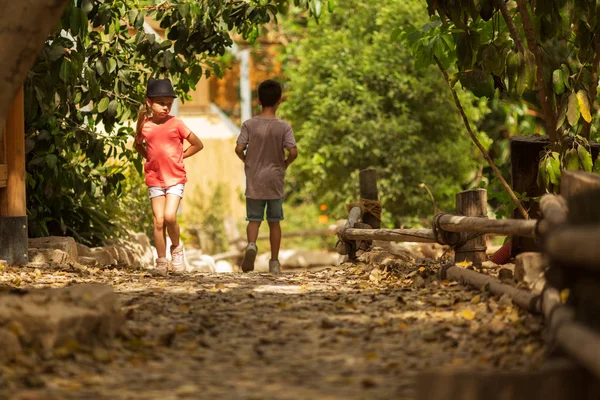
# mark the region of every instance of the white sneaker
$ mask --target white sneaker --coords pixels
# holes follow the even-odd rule
[[[167,275],[168,269],[168,260],[165,256],[161,258],[157,258],[155,261],[155,266],[154,273],[158,275],[165,276]]]
[[[242,264],[242,271],[245,272],[249,272],[254,270],[254,263],[256,258],[257,252],[257,247],[255,243],[249,243],[247,246]]]
[[[184,253],[183,244],[181,243],[177,246],[171,246],[171,264],[174,272],[180,273],[185,272]]]
[[[274,274],[279,274],[281,273],[280,266],[280,262],[277,260],[270,260],[269,263],[269,273]]]

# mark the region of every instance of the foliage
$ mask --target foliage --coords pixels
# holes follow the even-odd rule
[[[416,71],[408,50],[402,44],[389,41],[390,27],[407,25],[412,21],[427,20],[417,0],[400,2],[389,0],[381,2],[351,0],[318,24],[310,23],[305,38],[292,50],[296,64],[288,63],[285,73],[289,78],[287,99],[282,106],[283,116],[291,122],[297,137],[301,160],[290,167],[288,190],[297,195],[296,202],[325,203],[331,210],[331,215],[340,218],[346,214],[345,203],[358,200],[358,173],[360,169],[372,167],[378,171],[378,184],[385,215],[384,224],[388,226],[402,224],[406,215],[431,216],[433,211],[429,197],[419,186],[422,181],[428,184],[442,208],[453,209],[453,195],[472,177],[477,156],[462,132],[462,126],[447,91],[443,78],[434,70]],[[486,109],[466,107],[472,119],[477,120]],[[473,102],[472,96],[464,96],[465,103]]]
[[[600,18],[595,1],[585,0],[535,1],[528,0],[506,1],[483,0],[479,1],[428,0],[426,4],[432,20],[420,28],[398,27],[391,37],[399,37],[409,43],[418,65],[426,66],[439,60],[444,68],[455,67],[452,83],[460,82],[463,87],[479,97],[498,97],[521,102],[532,91],[537,91],[539,114],[546,127],[546,133],[553,143],[541,160],[539,181],[549,190],[557,190],[562,167],[575,166],[574,161],[564,161],[565,156],[573,160],[573,148],[579,149],[579,168],[590,172],[591,164],[587,162],[590,152],[590,132],[597,132],[597,127],[592,127],[598,83],[598,64],[600,60]]]
[[[226,251],[229,247],[228,239],[225,231],[224,222],[227,218],[228,203],[229,195],[226,188],[221,185],[216,185],[213,190],[209,190],[210,195],[197,188],[186,195],[191,197],[189,201],[189,210],[186,210],[186,220],[181,222],[184,231],[182,235],[190,238],[185,242],[195,247],[202,249],[205,254],[213,254]]]
[[[214,61],[215,57],[223,54],[232,43],[232,33],[250,41],[257,37],[260,25],[267,23],[289,7],[288,0],[213,0],[207,1],[185,0],[154,1],[128,0],[106,2],[101,0],[74,0],[67,8],[57,28],[48,38],[25,83],[26,128],[27,132],[28,212],[31,221],[30,234],[34,236],[69,234],[88,244],[96,244],[117,232],[104,201],[105,196],[120,196],[123,192],[122,164],[132,160],[140,171],[142,162],[127,145],[133,130],[124,124],[137,117],[138,110],[143,101],[146,82],[150,75],[171,77],[182,100],[202,77],[221,73],[221,65]],[[167,39],[163,40],[143,30],[145,19],[153,19],[166,31]],[[294,0],[297,5],[309,10],[316,19],[320,16],[323,6],[321,0]],[[121,162],[106,167],[108,161],[115,158]]]

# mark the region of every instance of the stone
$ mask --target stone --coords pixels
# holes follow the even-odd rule
[[[220,260],[215,263],[215,272],[220,273],[232,273],[233,271],[233,265],[230,263],[224,260]]]
[[[516,256],[515,261],[515,279],[519,282],[523,282],[535,293],[541,293],[546,282],[544,274],[549,262],[546,256],[541,253],[533,252],[525,252]]]
[[[73,261],[69,254],[64,251],[58,249],[46,248],[30,248],[28,251],[28,258],[30,264],[56,264],[63,265],[72,264]]]
[[[49,236],[51,237],[33,238],[29,239],[29,248],[40,249],[57,249],[67,253],[73,262],[78,262],[78,252],[77,245],[75,241],[72,237],[65,237]]]
[[[137,261],[139,261],[141,267],[146,268],[151,265],[153,265],[154,260],[152,248],[150,241],[147,235],[143,233],[132,233],[130,236],[130,240],[128,244],[128,248],[133,251],[135,257]]]
[[[79,263],[86,266],[90,267],[94,267],[98,265],[99,264],[95,258],[91,257],[80,256],[79,259]]]
[[[498,278],[502,281],[512,281],[513,279],[513,272],[511,269],[504,267],[498,271]]]
[[[0,296],[0,341],[11,340],[10,336],[5,334],[6,329],[17,337],[19,345],[40,353],[44,357],[51,357],[54,350],[68,343],[77,343],[81,345],[89,345],[106,344],[112,340],[122,328],[124,321],[117,297],[110,286],[99,284],[83,284],[57,289],[35,289],[21,295],[5,294]]]
[[[112,256],[110,252],[101,247],[91,248],[88,257],[92,258],[99,264],[104,266],[111,265],[116,265],[117,263],[116,259]]]
[[[91,249],[87,246],[80,243],[76,243],[76,246],[79,258],[80,257],[91,257],[91,255],[92,249]]]
[[[282,250],[279,254],[279,260],[282,268],[286,269],[297,268],[304,268],[322,266],[335,266],[339,264],[339,258],[337,253],[323,252],[298,249],[294,249],[292,250]],[[270,260],[270,254],[268,254],[269,258]]]
[[[198,254],[192,259],[188,259],[186,270],[188,272],[205,272],[212,273],[216,272],[216,265],[214,259],[208,255]]]

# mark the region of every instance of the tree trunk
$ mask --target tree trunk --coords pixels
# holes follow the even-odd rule
[[[0,0],[0,52],[0,111],[0,127],[4,126],[8,111],[18,90],[22,85],[42,46],[50,31],[55,25],[69,0]]]

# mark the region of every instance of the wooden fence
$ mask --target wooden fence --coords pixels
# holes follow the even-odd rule
[[[347,222],[337,230],[338,241],[337,251],[353,260],[358,250],[369,250],[372,240],[402,242],[434,242],[453,247],[455,251],[454,263],[442,266],[442,278],[460,281],[478,288],[487,287],[492,293],[509,295],[517,305],[544,316],[547,331],[546,335],[553,354],[566,354],[566,362],[555,364],[541,374],[547,378],[551,376],[557,390],[548,390],[548,379],[538,379],[539,372],[529,374],[531,384],[540,384],[538,395],[531,397],[531,390],[513,391],[509,397],[502,397],[501,390],[491,397],[488,390],[478,390],[477,385],[467,385],[461,390],[452,385],[446,390],[440,388],[448,383],[449,371],[439,374],[428,375],[420,380],[424,385],[418,385],[419,399],[435,400],[464,399],[465,391],[469,391],[468,399],[515,399],[550,398],[559,400],[576,398],[589,399],[600,399],[600,293],[600,175],[585,172],[563,171],[559,195],[545,194],[540,201],[541,218],[534,220],[495,220],[486,218],[487,194],[484,189],[471,190],[459,193],[456,198],[456,214],[439,213],[433,219],[432,227],[425,229],[374,229],[365,221],[377,216],[370,214],[369,208],[357,203],[350,207]],[[504,283],[493,277],[457,266],[456,262],[467,261],[479,266],[486,259],[485,234],[499,234],[534,238],[540,247],[546,284],[540,295]],[[376,186],[373,170],[361,171],[361,198],[367,176],[369,189]],[[472,382],[480,382],[489,389],[489,376],[473,374],[468,378]],[[503,377],[515,382],[517,375],[509,374]],[[455,383],[465,377],[457,372],[454,376]],[[539,397],[542,393],[551,393],[552,397]],[[521,373],[518,378],[528,377],[527,373]]]

